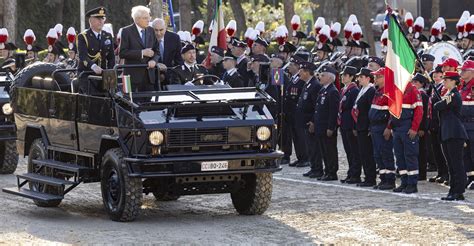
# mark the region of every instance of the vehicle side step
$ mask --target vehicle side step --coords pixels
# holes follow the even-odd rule
[[[74,173],[78,173],[78,174],[84,171],[88,170],[88,168],[81,166],[73,164],[65,163],[52,160],[32,160],[33,163],[37,165],[44,166],[52,168],[59,170],[66,171]]]
[[[78,184],[77,182],[61,179],[50,177],[34,173],[27,173],[23,174],[17,175],[17,177],[25,180],[36,182],[44,184],[56,186],[60,186],[73,185]]]
[[[23,197],[46,202],[62,200],[64,197],[59,195],[55,195],[39,192],[33,191],[28,189],[15,187],[13,188],[3,188],[2,190],[3,192]]]

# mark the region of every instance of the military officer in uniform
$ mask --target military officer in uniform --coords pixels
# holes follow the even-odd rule
[[[357,134],[354,134],[355,124],[352,114],[352,110],[359,91],[357,84],[355,82],[355,76],[357,73],[356,67],[346,66],[342,72],[341,71],[342,82],[344,86],[341,93],[341,100],[339,104],[338,121],[340,128],[344,149],[345,150],[349,166],[346,179],[341,179],[341,183],[344,183],[353,177],[360,180],[361,171],[361,167],[358,149],[357,148]]]
[[[177,84],[194,85],[190,82],[192,81],[200,76],[208,74],[208,72],[206,68],[196,63],[196,47],[192,44],[187,44],[181,49],[181,53],[185,64],[176,67],[171,70],[171,75],[170,84]]]
[[[426,72],[431,73],[433,71],[434,67],[434,63],[435,57],[433,55],[429,54],[423,54],[421,57],[422,62],[424,67],[426,71]]]
[[[289,82],[285,84],[284,92],[283,113],[284,111],[283,128],[283,147],[285,155],[282,160],[281,164],[290,164],[290,157],[292,153],[293,143],[295,149],[297,160],[304,160],[306,154],[303,150],[305,144],[303,139],[298,138],[297,132],[297,123],[295,119],[296,111],[296,106],[300,97],[305,81],[301,80],[299,74],[299,64],[304,61],[296,55],[290,58],[287,68],[290,77]]]
[[[98,7],[87,12],[86,15],[89,19],[90,28],[78,35],[77,42],[77,46],[79,58],[78,69],[78,74],[85,72],[92,72],[97,75],[102,74],[102,69],[112,69],[115,65],[115,59],[113,47],[113,39],[110,33],[103,31],[102,29],[104,25],[106,17],[106,9],[103,7]],[[79,91],[82,93],[94,93],[98,92],[97,84],[96,86],[93,81],[90,81],[90,87],[87,76],[91,74],[84,73],[79,79]]]
[[[312,124],[313,122],[313,127],[319,147],[323,157],[324,165],[324,176],[319,180],[328,181],[337,180],[338,162],[337,139],[337,120],[340,97],[339,92],[334,84],[338,73],[336,69],[330,66],[326,65],[320,71],[319,77],[322,88],[321,88],[318,94]]]
[[[427,78],[421,74],[417,73],[412,80],[413,85],[419,90],[421,96],[423,107],[423,116],[418,130],[419,142],[419,155],[418,159],[419,163],[419,174],[418,179],[419,181],[427,179],[427,175],[428,151],[429,147],[428,134],[430,119],[429,113],[431,107],[429,97],[425,91],[425,86],[430,82]]]
[[[385,63],[381,58],[374,56],[368,58],[368,65],[367,67],[372,71],[376,71],[382,67],[385,67]]]
[[[244,85],[244,81],[242,77],[238,72],[236,66],[236,61],[235,57],[231,56],[224,56],[222,64],[225,71],[222,76],[222,81],[223,81],[230,86],[234,88],[243,87]]]
[[[209,70],[209,74],[215,75],[216,76],[220,78],[222,77],[225,71],[223,65],[223,59],[225,51],[224,49],[217,46],[213,46],[212,48],[211,46],[211,52],[210,56],[211,64],[212,67]]]
[[[376,164],[374,159],[373,146],[371,137],[369,113],[375,93],[375,89],[373,85],[373,76],[368,68],[362,68],[359,73],[356,74],[358,82],[359,82],[360,90],[355,101],[352,113],[355,123],[355,134],[357,137],[357,143],[360,159],[364,172],[365,177],[364,184],[372,185],[376,183]],[[353,176],[344,182],[349,184],[358,184],[362,183],[360,177]]]
[[[428,179],[429,183],[430,182],[444,183],[449,180],[447,166],[445,157],[442,150],[440,132],[440,123],[439,114],[436,108],[432,107],[431,120],[430,125],[431,143],[433,151],[435,161],[437,169],[437,175]],[[435,69],[430,75],[432,79],[435,83],[434,88],[440,95],[443,91],[443,74],[442,67],[438,65]],[[433,91],[431,94],[431,100],[433,106],[440,100],[436,95],[438,95]]]
[[[245,54],[247,44],[243,42],[236,38],[232,38],[232,46],[231,51],[232,55],[236,57],[237,66],[236,66],[239,73],[243,78],[244,80],[244,87],[253,86],[248,84],[249,80],[250,80],[251,74],[248,70],[248,64],[249,60]]]
[[[449,170],[450,180],[449,179],[450,188],[447,196],[440,199],[449,201],[458,200],[465,200],[463,193],[465,192],[466,174],[464,169],[463,156],[463,147],[468,137],[461,119],[461,115],[462,99],[457,87],[460,83],[460,75],[456,72],[446,72],[444,76],[444,85],[447,90],[447,92],[443,99],[435,104],[434,108],[438,110],[440,116],[441,128],[441,139],[444,152],[446,156],[447,164]]]
[[[303,139],[304,143],[303,151],[305,151],[304,159],[299,159],[295,162],[291,163],[290,166],[303,167],[310,165],[312,170],[302,175],[312,178],[321,178],[323,175],[322,154],[317,146],[316,136],[314,134],[314,126],[313,119],[314,109],[318,93],[321,88],[318,80],[314,77],[314,73],[316,66],[312,63],[304,61],[300,63],[300,67],[299,74],[300,80],[304,81],[304,85],[296,106],[295,120],[296,128],[296,134],[298,139]]]

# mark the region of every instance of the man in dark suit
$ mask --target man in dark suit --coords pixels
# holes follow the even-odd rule
[[[113,47],[113,39],[110,33],[108,33],[102,30],[105,22],[106,14],[106,9],[103,7],[98,7],[87,12],[86,15],[89,19],[90,28],[78,35],[77,42],[77,46],[79,58],[78,70],[78,74],[85,72],[93,72],[98,75],[101,75],[103,69],[112,69],[115,65],[115,59]],[[91,93],[93,94],[99,92],[98,87],[92,80],[90,83],[90,88],[87,77],[91,73],[82,75],[79,79],[79,93]]]
[[[166,25],[164,20],[159,18],[155,18],[152,23],[152,28],[154,29],[155,35],[158,41],[159,45],[160,54],[160,58],[159,62],[165,64],[168,68],[174,67],[179,65],[183,65],[183,60],[180,53],[182,47],[181,42],[179,36],[175,33],[166,30]]]
[[[132,84],[132,90],[136,92],[140,91],[155,90],[156,74],[156,65],[158,62],[160,57],[159,52],[159,45],[152,28],[148,26],[150,19],[150,12],[149,8],[142,6],[136,6],[132,8],[132,18],[134,19],[134,23],[122,29],[120,49],[119,55],[124,61],[126,65],[133,64],[147,64],[149,69],[141,68],[128,68],[124,69],[124,74],[130,75]]]
[[[337,180],[338,162],[337,139],[337,119],[340,96],[338,91],[334,84],[334,82],[338,73],[336,69],[327,65],[320,70],[320,82],[322,87],[319,92],[316,103],[313,118],[314,130],[323,158],[325,168],[324,171],[324,176],[320,179],[323,181],[328,181]]]
[[[302,61],[299,65],[299,79],[304,82],[304,84],[296,105],[295,114],[296,138],[300,139],[301,143],[296,145],[302,147],[303,156],[296,161],[289,164],[289,166],[304,167],[310,165],[311,170],[302,175],[312,178],[320,178],[323,176],[322,157],[319,147],[317,147],[317,142],[314,133],[314,125],[311,123],[314,112],[314,108],[318,94],[321,88],[321,86],[315,77],[314,71],[318,68],[313,63]]]

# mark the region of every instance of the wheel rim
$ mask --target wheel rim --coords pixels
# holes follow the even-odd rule
[[[116,170],[110,170],[109,173],[107,181],[107,189],[106,187],[108,201],[107,202],[108,206],[112,209],[116,207],[119,204],[121,195],[121,189],[119,175]]]
[[[30,152],[29,165],[31,168],[30,173],[45,173],[44,167],[43,170],[39,172],[40,167],[34,164],[33,165],[33,160],[40,160],[45,159],[44,155],[41,150],[34,148],[32,152],[31,154]],[[46,188],[45,185],[35,182],[30,182],[31,184],[31,190],[39,192],[43,192],[45,189]]]

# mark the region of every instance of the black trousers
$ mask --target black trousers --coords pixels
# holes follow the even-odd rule
[[[448,175],[448,170],[446,162],[445,154],[443,153],[443,149],[441,145],[441,141],[440,136],[438,132],[432,131],[431,134],[431,140],[434,156],[435,162],[436,160],[436,165],[438,173],[439,176],[443,176],[447,177]]]
[[[419,179],[426,180],[427,176],[427,166],[428,162],[427,158],[428,154],[428,137],[427,135],[423,135],[425,136],[419,138],[419,154],[418,158],[419,168]]]
[[[335,176],[337,175],[338,167],[338,162],[337,139],[337,134],[335,131],[332,136],[328,137],[326,134],[320,135],[317,136],[317,140],[319,144],[319,148],[322,154],[324,163],[324,173],[327,175],[331,176]]]
[[[376,163],[374,159],[372,140],[369,135],[369,131],[358,131],[357,134],[358,149],[362,166],[364,171],[365,179],[366,182],[375,183],[376,181]]]
[[[347,174],[348,177],[359,178],[361,175],[361,165],[357,139],[352,130],[342,130],[341,128],[341,133],[342,137],[343,145],[346,155],[348,162],[349,168]]]
[[[308,149],[306,145],[306,126],[302,124],[298,124],[296,121],[294,125],[293,123],[292,134],[294,133],[294,138],[295,150],[298,161],[303,162],[307,162],[308,160]]]
[[[293,121],[288,117],[291,115],[285,115],[284,117],[281,131],[282,131],[281,135],[282,139],[282,144],[281,148],[284,153],[284,155],[283,159],[285,159],[290,160],[291,154],[292,156],[293,142],[293,138],[291,121]]]
[[[446,157],[446,161],[448,166],[448,170],[450,178],[449,183],[450,181],[450,187],[449,194],[461,194],[465,192],[466,178],[467,180],[466,173],[464,168],[463,159],[463,150],[465,139],[448,139],[447,141],[443,141],[442,145],[444,153]]]
[[[308,161],[310,162],[311,166],[311,170],[315,173],[323,173],[323,156],[321,150],[320,144],[315,134],[313,133],[309,133],[309,131],[305,129],[306,135],[305,134],[306,139],[305,144],[308,148],[307,147],[308,153]]]

